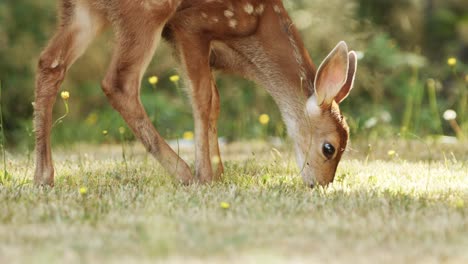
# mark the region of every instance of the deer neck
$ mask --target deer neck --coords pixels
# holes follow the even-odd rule
[[[305,112],[307,100],[313,95],[316,69],[309,55],[297,30],[286,13],[278,13],[264,18],[255,37],[257,58],[253,62],[257,71],[258,76],[257,81],[261,83],[273,97],[280,110],[288,129],[290,136],[294,137],[305,124]],[[271,27],[273,23],[280,27]],[[272,28],[277,28],[276,32],[272,32]]]

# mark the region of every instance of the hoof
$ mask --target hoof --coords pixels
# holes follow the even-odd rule
[[[195,181],[195,180],[191,171],[189,167],[186,163],[182,163],[184,164],[179,164],[179,168],[177,168],[176,175],[177,178],[181,184],[186,185],[190,185],[194,183]]]
[[[34,184],[37,186],[48,186],[53,187],[54,185],[54,171],[53,169],[49,169],[43,170],[36,169],[36,171],[34,177]]]

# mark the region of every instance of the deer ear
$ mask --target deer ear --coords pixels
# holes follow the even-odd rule
[[[335,98],[340,92],[347,81],[349,64],[348,49],[345,42],[341,40],[338,44],[324,60],[321,64],[317,72],[314,84],[316,97],[318,106],[326,105],[330,105]]]
[[[348,54],[349,60],[349,65],[348,70],[347,79],[344,85],[336,96],[335,99],[336,103],[340,104],[349,94],[353,87],[356,74],[357,64],[357,56],[356,52],[352,51]]]

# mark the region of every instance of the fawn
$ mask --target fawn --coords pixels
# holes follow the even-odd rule
[[[50,138],[52,123],[52,111],[58,91],[68,69],[85,51],[90,42],[101,32],[111,26],[115,33],[116,42],[110,66],[102,83],[102,88],[110,103],[122,116],[135,135],[164,168],[184,184],[198,181],[203,183],[218,179],[223,173],[218,142],[217,125],[220,109],[219,95],[212,73],[214,69],[242,76],[263,85],[277,103],[293,142],[298,164],[304,181],[309,187],[315,184],[326,185],[333,181],[337,166],[346,147],[349,135],[349,128],[338,106],[348,95],[353,86],[357,64],[356,52],[349,50],[344,42],[339,43],[316,70],[297,30],[280,0],[60,0],[58,29],[39,59],[36,81],[34,115],[36,146],[36,168],[34,178],[35,185],[54,185],[54,174]],[[187,164],[170,147],[153,126],[144,109],[139,97],[141,79],[162,37],[173,45],[185,75],[192,104],[195,130],[195,177]]]

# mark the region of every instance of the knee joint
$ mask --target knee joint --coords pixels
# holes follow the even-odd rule
[[[49,53],[44,53],[40,56],[38,64],[38,68],[40,72],[59,72],[64,71],[65,67],[64,63],[60,57],[61,56],[55,56]]]
[[[105,78],[101,83],[101,87],[105,95],[110,99],[114,98],[117,92],[122,88],[122,84],[117,79],[113,78]]]
[[[110,97],[112,93],[112,85],[110,81],[106,78],[107,79],[102,80],[101,85],[101,87],[103,91],[107,97]]]
[[[137,90],[138,81],[134,85],[131,81],[117,77],[106,77],[101,83],[101,87],[106,96],[111,99],[117,95],[122,94],[126,97],[130,97],[134,95],[133,94],[132,91]],[[131,87],[135,85],[136,85],[135,89],[131,89],[133,88]]]

